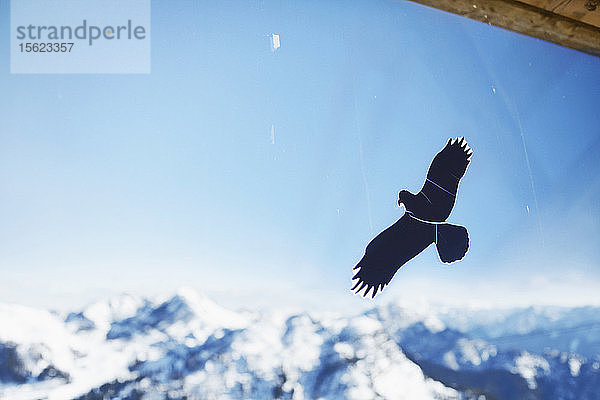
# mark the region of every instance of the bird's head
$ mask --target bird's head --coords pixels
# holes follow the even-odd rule
[[[412,194],[406,190],[401,190],[399,193],[398,205],[401,207],[403,206],[406,208],[407,201],[410,201],[410,199],[412,196]]]

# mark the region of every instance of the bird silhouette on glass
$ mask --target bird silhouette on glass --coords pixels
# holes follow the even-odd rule
[[[455,204],[457,191],[460,180],[464,175],[473,153],[464,138],[448,139],[445,146],[434,158],[429,168],[425,182],[420,192],[415,195],[406,190],[400,190],[398,204],[405,207],[405,213],[401,218],[374,238],[367,246],[365,254],[354,268],[358,270],[351,280],[357,280],[351,290],[358,294],[365,288],[363,296],[367,296],[372,289],[372,298],[390,282],[397,270],[432,244],[436,244],[439,257],[443,263],[451,263],[463,259],[469,249],[469,236],[465,227],[445,223]]]

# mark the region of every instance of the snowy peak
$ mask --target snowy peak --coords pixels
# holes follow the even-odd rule
[[[230,329],[237,329],[245,326],[248,322],[249,314],[234,312],[218,305],[206,296],[189,288],[181,288],[174,297],[168,301],[174,307],[181,307],[186,308],[192,313],[194,317],[202,320],[206,323],[211,325],[223,327]]]
[[[145,334],[153,330],[165,332],[170,330],[172,334],[182,336],[189,334],[194,334],[205,339],[206,335],[216,328],[237,329],[246,325],[250,319],[247,314],[237,313],[226,309],[218,305],[208,298],[190,289],[180,289],[174,296],[157,304],[147,301],[130,317],[115,321],[111,325],[107,335],[107,339],[126,339],[138,334]]]
[[[125,293],[106,300],[94,302],[78,312],[71,312],[66,316],[65,320],[71,327],[71,329],[80,330],[86,330],[97,329],[106,332],[110,327],[112,323],[133,316],[142,307],[148,302],[137,296]]]

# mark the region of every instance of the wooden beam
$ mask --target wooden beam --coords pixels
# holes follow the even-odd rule
[[[415,2],[507,29],[551,42],[600,57],[600,28],[541,8],[518,1],[504,0],[410,0]]]

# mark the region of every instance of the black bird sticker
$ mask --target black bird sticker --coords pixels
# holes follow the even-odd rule
[[[399,220],[375,237],[367,246],[365,254],[354,268],[358,270],[352,279],[357,281],[351,289],[358,294],[365,288],[363,296],[367,296],[372,288],[372,298],[389,283],[398,269],[435,242],[440,260],[444,263],[451,263],[463,259],[469,248],[469,236],[466,228],[445,222],[454,207],[459,183],[466,171],[473,153],[464,138],[448,139],[445,146],[434,158],[429,168],[425,182],[420,192],[415,195],[405,190],[400,191],[398,204],[405,207],[405,213]]]

